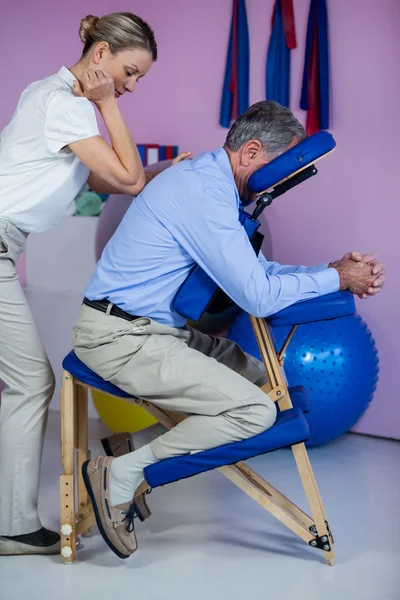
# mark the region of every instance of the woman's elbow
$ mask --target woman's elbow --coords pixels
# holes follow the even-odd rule
[[[145,186],[146,182],[144,171],[142,174],[135,179],[135,181],[127,185],[125,185],[123,191],[128,194],[134,196],[136,196],[141,193]]]

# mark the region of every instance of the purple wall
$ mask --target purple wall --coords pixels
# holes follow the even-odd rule
[[[396,395],[396,376],[400,369],[400,350],[397,309],[400,290],[398,271],[398,227],[400,212],[397,195],[400,77],[398,66],[400,40],[397,31],[400,15],[400,3],[395,0],[336,0],[329,3],[332,86],[332,130],[338,142],[338,152],[320,163],[320,175],[278,201],[268,212],[268,222],[272,232],[273,258],[283,262],[312,263],[337,259],[347,250],[376,251],[387,266],[389,282],[380,297],[359,303],[359,310],[371,329],[378,344],[381,361],[381,376],[375,398],[368,412],[356,427],[356,431],[400,438],[400,410]],[[175,144],[196,153],[223,143],[226,132],[217,125],[232,0],[146,0],[131,0],[129,4],[100,0],[71,0],[67,3],[35,2],[17,0],[8,5],[0,20],[0,50],[4,59],[0,70],[3,84],[0,100],[0,128],[4,126],[11,115],[20,92],[29,82],[55,72],[62,63],[69,67],[79,55],[81,48],[77,33],[80,18],[88,13],[99,14],[120,10],[135,10],[154,27],[159,46],[160,60],[139,84],[133,97],[123,98],[121,104],[136,141]],[[251,45],[251,103],[264,98],[265,59],[273,0],[247,0]],[[304,114],[297,109],[303,60],[304,43],[309,2],[294,0],[299,48],[292,52],[292,107],[304,123]]]

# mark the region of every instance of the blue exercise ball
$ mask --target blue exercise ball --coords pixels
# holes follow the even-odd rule
[[[310,427],[310,437],[306,444],[308,447],[320,445],[337,438],[351,429],[364,413],[371,401],[377,384],[379,367],[376,345],[368,328],[359,315],[355,315],[333,320],[299,325],[286,352],[284,366],[289,386],[302,385],[307,388],[311,401],[311,411],[305,415]],[[228,332],[227,337],[240,345],[245,351],[261,360],[261,357],[248,314],[242,311]],[[281,348],[289,332],[289,326],[272,329],[278,348]]]

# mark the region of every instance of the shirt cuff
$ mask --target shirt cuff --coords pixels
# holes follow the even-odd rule
[[[319,291],[321,296],[339,291],[340,287],[340,280],[338,271],[334,268],[326,268],[326,269],[312,275],[317,281],[319,287]]]

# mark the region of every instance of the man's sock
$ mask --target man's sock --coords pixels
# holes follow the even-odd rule
[[[150,443],[134,451],[119,457],[113,459],[111,466],[110,479],[110,496],[112,505],[115,506],[132,500],[135,492],[144,479],[144,474],[143,470],[146,467],[159,461],[152,451]]]

